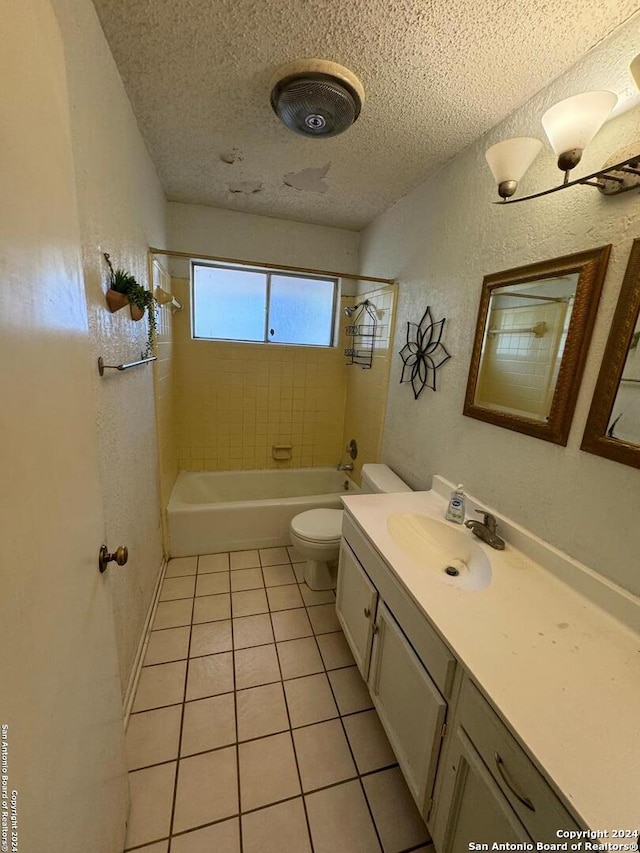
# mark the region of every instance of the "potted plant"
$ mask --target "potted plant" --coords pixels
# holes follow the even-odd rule
[[[157,330],[156,315],[156,300],[152,292],[146,289],[138,283],[134,276],[120,268],[114,270],[110,262],[109,255],[104,255],[110,270],[110,287],[106,295],[107,304],[112,313],[129,304],[132,318],[136,321],[142,319],[146,310],[148,317],[148,333],[147,354],[152,351]]]

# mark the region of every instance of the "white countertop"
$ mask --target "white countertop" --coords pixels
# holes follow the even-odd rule
[[[446,503],[435,491],[343,497],[343,503],[404,587],[515,734],[584,827],[596,830],[640,830],[640,636],[507,543],[502,553],[474,539],[492,560],[491,585],[476,591],[461,590],[443,583],[433,571],[410,558],[392,539],[386,526],[389,514],[414,512],[443,520]],[[608,838],[610,842],[631,840]]]

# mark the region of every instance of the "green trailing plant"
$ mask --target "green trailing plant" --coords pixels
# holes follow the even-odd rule
[[[110,288],[126,296],[130,304],[134,305],[147,314],[148,318],[148,337],[145,358],[153,353],[157,332],[157,316],[156,312],[157,302],[152,292],[146,289],[138,283],[134,276],[120,268],[114,270],[109,260],[109,256],[105,254],[105,258],[110,269]]]

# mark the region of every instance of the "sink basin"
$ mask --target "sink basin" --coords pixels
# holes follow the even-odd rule
[[[464,590],[479,590],[487,587],[491,582],[492,573],[490,560],[486,553],[472,538],[471,532],[464,529],[458,529],[449,523],[426,516],[415,514],[392,514],[388,519],[387,526],[392,539],[412,560],[422,567],[435,573],[436,577],[444,583]]]

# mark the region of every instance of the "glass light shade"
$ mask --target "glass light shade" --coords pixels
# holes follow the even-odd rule
[[[501,141],[488,149],[485,156],[497,184],[510,181],[520,181],[543,147],[543,143],[539,139],[524,137],[520,137]]]
[[[633,78],[637,86],[640,90],[640,54],[634,58],[630,65],[630,71]]]
[[[576,149],[582,151],[595,136],[611,113],[618,100],[614,93],[607,91],[594,91],[580,94],[561,101],[546,111],[542,118],[543,127],[553,149],[557,155]]]

